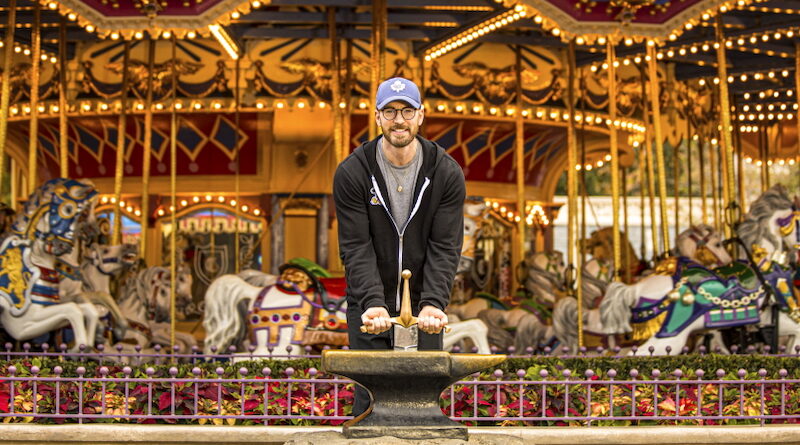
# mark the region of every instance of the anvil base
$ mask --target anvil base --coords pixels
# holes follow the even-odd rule
[[[391,351],[337,350],[323,351],[322,370],[347,377],[366,387],[372,395],[373,401],[370,410],[344,424],[343,433],[347,438],[360,438],[388,436],[410,439],[450,438],[468,440],[467,426],[451,421],[439,408],[439,396],[451,384],[466,376],[503,362],[507,358],[503,355],[452,354],[440,351],[395,352]]]

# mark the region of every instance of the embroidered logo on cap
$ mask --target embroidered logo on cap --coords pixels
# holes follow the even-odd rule
[[[396,80],[393,84],[390,85],[390,87],[393,91],[398,92],[399,92],[405,89],[406,85],[402,82],[400,80]]]

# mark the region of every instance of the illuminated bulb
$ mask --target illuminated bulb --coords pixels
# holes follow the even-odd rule
[[[188,202],[185,200],[181,200],[180,203],[180,205],[184,207],[188,205]]]
[[[455,110],[458,112],[462,112],[464,109],[465,108],[461,105],[459,104],[455,106]]]
[[[165,39],[170,39],[171,37],[171,32],[169,31],[165,31],[162,33],[162,37]]]
[[[194,39],[196,36],[196,32],[192,31],[189,31],[187,34],[187,38],[192,39]]]
[[[225,202],[225,197],[223,196],[219,196],[218,198],[218,202],[223,203]]]
[[[198,102],[197,102],[193,105],[194,109],[198,110],[202,108],[202,104]]]
[[[259,216],[261,213],[260,209],[254,209],[253,213],[255,216]]]
[[[242,205],[241,208],[241,209],[243,212],[247,212],[249,209],[250,208],[246,205]]]
[[[212,200],[212,196],[210,195],[206,195],[205,198],[206,201],[210,201]]]
[[[164,216],[165,212],[164,209],[158,209],[157,214],[160,216]]]
[[[216,101],[213,105],[214,108],[217,109],[221,109],[221,103],[217,102]]]
[[[142,39],[143,37],[143,33],[140,31],[138,31],[134,33],[134,37],[137,39]]]
[[[69,13],[68,16],[67,16],[70,21],[75,21],[77,17],[78,16],[74,13]]]
[[[90,33],[94,32],[95,31],[95,27],[92,25],[87,25],[85,28],[86,31]]]
[[[179,110],[182,109],[182,103],[178,102],[174,104],[174,108]],[[160,105],[162,104],[157,104]]]

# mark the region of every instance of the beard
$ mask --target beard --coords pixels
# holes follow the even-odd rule
[[[384,136],[392,146],[399,148],[405,147],[412,143],[415,139],[417,132],[415,128],[411,128],[411,126],[382,126],[382,132]],[[396,130],[405,130],[405,132],[398,134],[393,131]]]

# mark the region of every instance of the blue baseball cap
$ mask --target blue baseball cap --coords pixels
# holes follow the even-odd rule
[[[387,80],[381,83],[377,90],[376,99],[376,108],[380,110],[393,101],[403,101],[417,109],[421,108],[421,99],[418,87],[411,81],[407,79],[399,77],[395,77]]]

